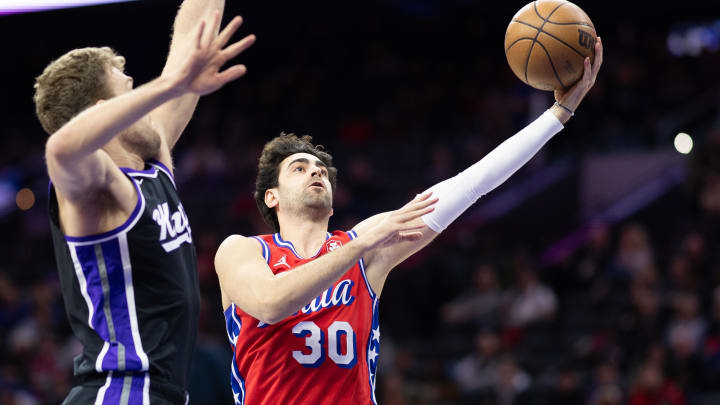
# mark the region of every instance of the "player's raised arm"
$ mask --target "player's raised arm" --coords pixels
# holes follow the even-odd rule
[[[201,21],[211,19],[213,12],[218,11],[221,19],[225,4],[225,0],[185,0],[181,5],[174,21],[172,36],[168,57],[161,76],[167,76],[182,63],[186,55],[191,52],[194,45],[193,33]],[[162,128],[169,149],[171,151],[190,120],[199,100],[199,96],[195,94],[187,94],[162,105],[152,112],[153,121]],[[250,46],[254,41],[255,36],[249,35],[240,42],[241,51]],[[242,18],[233,21],[238,25],[242,25]],[[218,26],[214,28],[214,35],[218,33]]]
[[[246,68],[239,64],[220,72],[221,67],[242,50],[242,43],[237,43],[224,47],[239,25],[238,19],[231,22],[219,36],[214,34],[220,16],[216,13],[214,17],[196,27],[192,52],[187,54],[181,64],[167,74],[133,90],[132,80],[115,67],[108,66],[106,75],[115,93],[107,100],[101,100],[95,105],[77,115],[50,136],[46,145],[46,158],[49,174],[58,191],[69,200],[83,197],[89,190],[106,188],[110,185],[117,184],[121,174],[116,165],[101,148],[116,147],[108,145],[113,138],[139,121],[152,110],[172,99],[190,94],[198,96],[210,93],[244,74]],[[121,154],[131,163],[136,160],[140,163],[151,156],[138,156],[142,151],[127,151]]]
[[[437,200],[427,193],[402,209],[385,215],[382,220],[375,223],[372,231],[329,253],[298,267],[296,271],[284,272],[274,275],[261,253],[261,246],[257,240],[236,235],[228,237],[219,247],[215,257],[215,267],[218,275],[223,297],[223,306],[227,307],[232,302],[252,316],[266,323],[271,324],[283,319],[297,311],[324,291],[368,252],[380,246],[390,246],[407,241],[418,240],[422,235],[417,231],[425,225],[418,221],[420,217],[432,211]]]
[[[417,225],[424,224],[428,227],[418,229],[423,236],[415,240],[383,247],[370,251],[365,257],[367,276],[374,290],[379,294],[390,270],[405,259],[425,246],[481,197],[500,185],[532,158],[550,138],[563,129],[563,124],[567,122],[590,89],[594,84],[602,62],[602,46],[599,37],[595,49],[595,59],[593,65],[586,57],[583,77],[574,85],[568,89],[555,91],[556,102],[552,107],[532,123],[497,147],[478,162],[454,177],[432,186],[429,190],[439,199],[434,211],[416,220]],[[359,236],[373,232],[373,228],[389,214],[383,213],[370,218],[357,225],[354,229]]]

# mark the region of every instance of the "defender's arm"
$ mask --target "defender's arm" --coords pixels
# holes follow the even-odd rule
[[[194,43],[193,33],[202,20],[211,20],[213,12],[219,12],[221,19],[225,4],[224,0],[185,0],[180,7],[174,22],[170,50],[161,77],[169,74],[178,67],[192,50]],[[167,147],[166,154],[161,161],[171,168],[169,154],[189,122],[196,107],[200,96],[196,94],[187,94],[162,105],[151,113],[154,124],[161,128],[165,138]],[[254,36],[249,36],[244,39],[245,43],[243,49],[251,45],[254,40]],[[214,28],[213,34],[217,35],[219,26]]]

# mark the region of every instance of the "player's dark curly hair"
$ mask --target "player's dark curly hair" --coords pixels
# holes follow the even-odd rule
[[[269,207],[263,202],[266,190],[277,187],[280,170],[280,163],[289,156],[296,153],[307,153],[315,156],[327,166],[329,180],[334,194],[337,178],[337,170],[332,164],[332,156],[324,150],[323,145],[315,145],[311,144],[312,137],[308,135],[299,137],[292,133],[287,134],[283,132],[281,135],[266,143],[259,158],[258,171],[254,196],[256,204],[262,215],[264,220],[275,232],[279,232],[280,228],[275,209]]]

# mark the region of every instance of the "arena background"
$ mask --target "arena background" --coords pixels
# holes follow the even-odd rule
[[[527,166],[469,210],[434,243],[392,272],[384,290],[380,310],[383,345],[377,394],[380,404],[720,405],[720,258],[718,254],[720,202],[720,133],[719,86],[720,8],[713,2],[578,1],[602,35],[606,60],[594,88],[566,127]],[[230,357],[212,261],[217,245],[230,233],[267,233],[252,199],[256,160],[263,143],[283,131],[312,135],[333,153],[340,176],[331,228],[346,229],[371,214],[398,207],[414,194],[472,164],[547,108],[553,102],[550,93],[536,92],[514,77],[505,60],[502,43],[507,22],[526,0],[494,2],[459,0],[395,0],[354,2],[227,2],[225,17],[240,13],[246,21],[237,36],[255,32],[258,42],[237,60],[249,66],[247,76],[203,100],[174,154],[179,189],[189,215],[198,252],[203,308],[190,392],[194,404],[232,404],[229,388]],[[111,45],[128,59],[126,69],[139,85],[158,75],[166,57],[171,24],[178,2],[152,0],[0,17],[0,119],[0,404],[58,404],[72,386],[72,357],[80,349],[70,333],[59,291],[46,214],[47,177],[42,156],[46,136],[34,115],[32,81],[52,59],[75,47]],[[679,131],[691,134],[695,146],[687,156],[676,152],[672,142]]]

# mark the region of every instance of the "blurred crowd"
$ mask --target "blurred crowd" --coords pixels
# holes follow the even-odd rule
[[[618,223],[593,222],[586,228],[587,242],[557,263],[542,263],[541,253],[566,230],[582,225],[579,212],[532,212],[538,226],[530,228],[512,213],[487,227],[475,227],[462,217],[446,233],[391,274],[380,302],[382,345],[377,395],[381,405],[429,404],[536,405],[720,405],[720,258],[717,252],[720,209],[720,129],[716,73],[720,57],[709,52],[693,59],[669,56],[662,39],[666,28],[642,29],[618,19],[601,31],[607,56],[597,83],[565,130],[503,188],[565,156],[578,165],[586,154],[669,148],[668,132],[681,124],[694,131],[697,145],[688,159],[688,180],[641,212]],[[500,52],[480,52],[479,44],[499,30],[476,11],[461,9],[431,16],[394,11],[375,19],[369,10],[355,13],[352,19],[321,24],[326,15],[313,16],[304,35],[267,39],[284,45],[281,51],[248,51],[249,76],[203,100],[175,153],[176,178],[194,233],[203,303],[190,390],[192,404],[232,403],[229,388],[230,351],[224,333],[218,285],[213,266],[214,250],[227,235],[268,233],[252,199],[256,163],[262,144],[282,131],[311,134],[333,154],[340,173],[331,228],[348,229],[367,216],[402,205],[416,193],[472,164],[552,104],[551,94],[532,91],[513,76]],[[30,110],[18,113],[29,118],[6,124],[7,145],[0,150],[0,255],[0,404],[32,405],[59,404],[72,386],[72,359],[80,349],[68,326],[58,285],[45,209],[47,186],[43,157],[44,137]],[[16,210],[10,187],[32,189],[36,202],[29,210]],[[688,116],[678,100],[712,100],[701,115]],[[577,199],[577,186],[562,191],[566,199]],[[430,40],[453,45],[433,48],[429,59],[427,49]],[[295,46],[311,38],[323,45]],[[27,99],[32,88],[18,88]],[[136,62],[128,56],[129,74]]]

